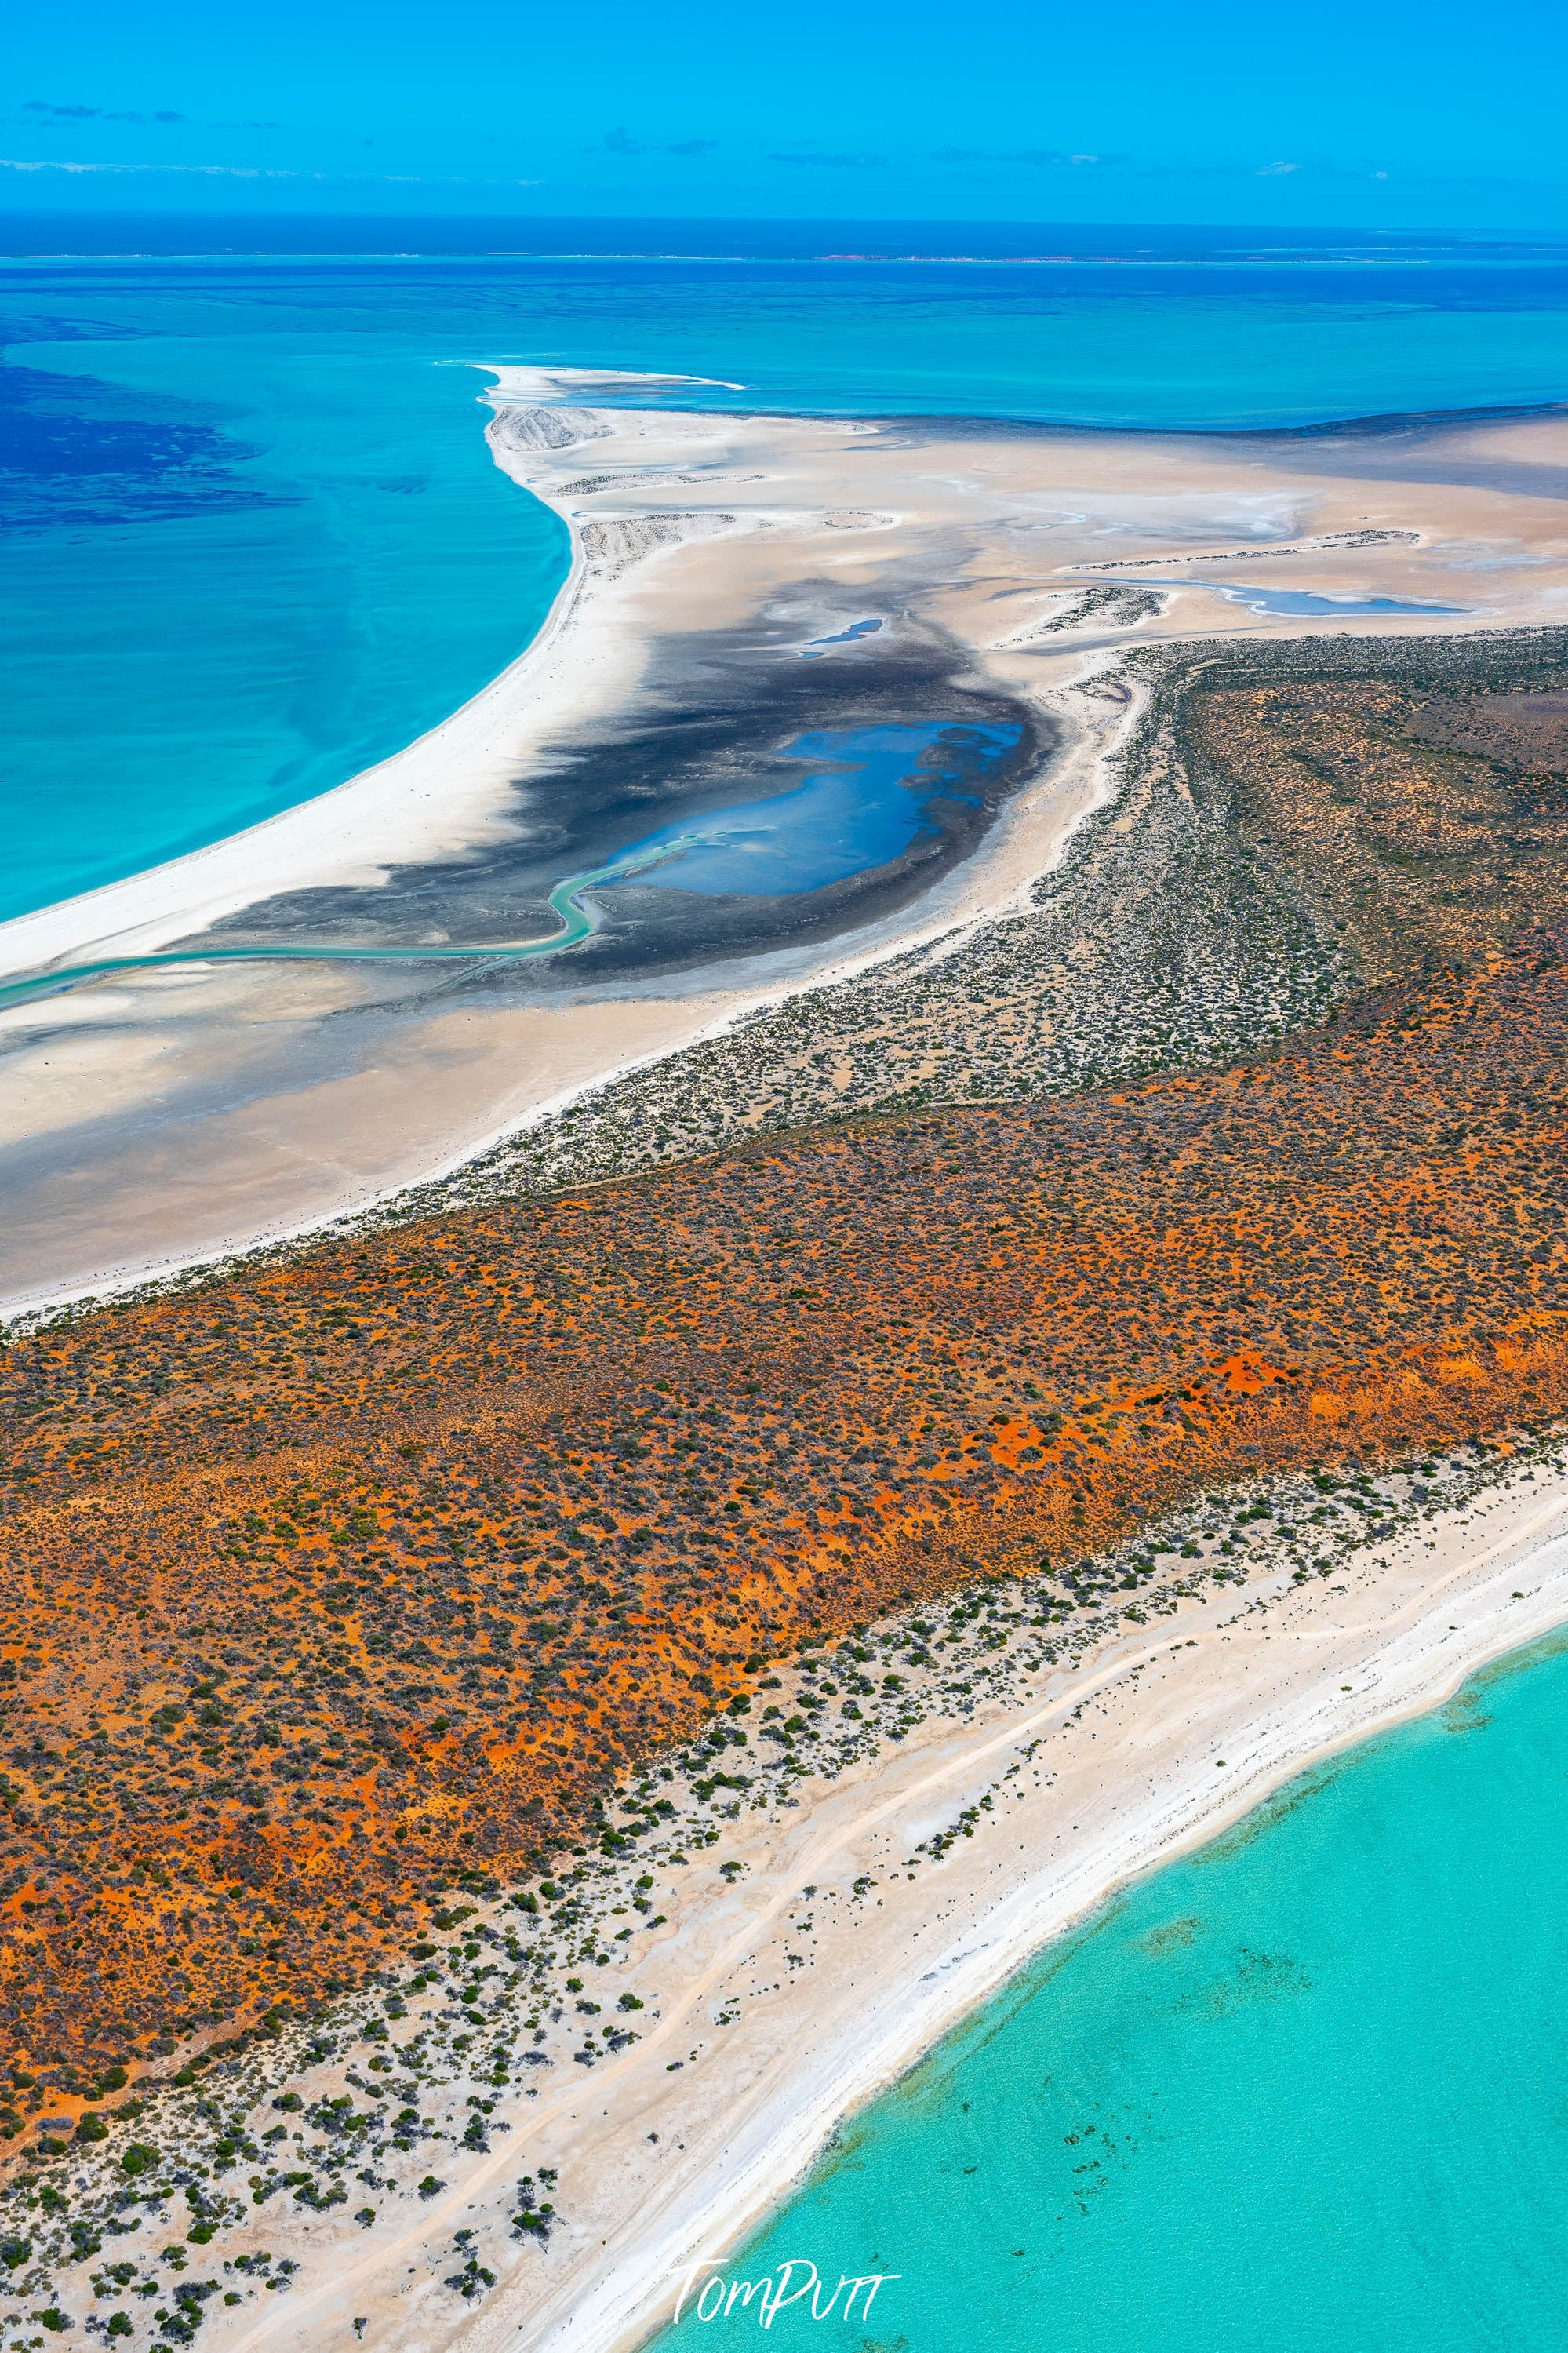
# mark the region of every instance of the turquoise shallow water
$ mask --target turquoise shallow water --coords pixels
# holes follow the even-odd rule
[[[6,825],[0,917],[54,901],[220,837],[339,782],[436,723],[527,645],[564,572],[563,529],[489,464],[472,362],[507,360],[675,370],[742,381],[703,395],[714,403],[855,413],[955,413],[1132,427],[1296,427],[1339,417],[1552,400],[1568,395],[1568,270],[1559,259],[1351,252],[1216,261],[1212,242],[1155,263],[1110,251],[1058,268],[943,263],[462,257],[0,260],[0,810]]]
[[[36,398],[48,419],[60,418],[78,467],[60,482],[12,476],[11,489],[57,495],[28,500],[0,563],[5,617],[0,668],[5,718],[3,785],[7,845],[0,916],[51,902],[205,843],[331,787],[435,725],[527,647],[565,573],[566,533],[556,518],[499,474],[482,438],[481,377],[396,339],[333,321],[265,332],[242,305],[216,318],[205,303],[157,318],[154,332],[100,342],[88,321],[79,340],[13,354],[51,379]],[[120,465],[112,431],[127,417],[146,429]]]
[[[1300,1779],[1227,1838],[1152,1877],[1054,1947],[843,2135],[806,2184],[733,2263],[729,2277],[756,2278],[795,2258],[827,2277],[900,2274],[877,2292],[869,2319],[813,2318],[810,2296],[781,2308],[765,2341],[947,2353],[990,2348],[1069,2353],[1558,2353],[1568,2337],[1568,1635],[1475,1678],[1451,1706]],[[704,2322],[689,2312],[654,2338],[658,2351],[749,2341],[759,2330],[759,2302]]]

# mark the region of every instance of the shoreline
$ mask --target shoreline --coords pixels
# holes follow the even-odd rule
[[[16,976],[98,950],[103,954],[152,952],[189,933],[198,933],[266,898],[336,868],[374,878],[375,867],[420,850],[419,804],[433,796],[432,763],[452,748],[482,766],[496,733],[515,719],[514,700],[562,647],[580,595],[584,573],[581,544],[574,533],[569,569],[535,635],[510,663],[458,708],[399,751],[305,801],[175,859],[0,923],[0,976]],[[425,829],[429,840],[485,839],[479,807],[479,834],[453,837],[448,811],[430,811]],[[343,836],[350,827],[366,828],[350,847]],[[482,803],[486,788],[470,781],[470,797]]]
[[[629,2353],[653,2332],[637,2312],[654,2283],[719,2246],[732,2251],[797,2189],[840,2121],[880,2094],[1033,1962],[1130,1887],[1233,1829],[1301,1776],[1444,1705],[1474,1673],[1549,1639],[1568,1622],[1568,1476],[1560,1473],[1549,1499],[1527,1502],[1507,1533],[1420,1590],[1375,1629],[1369,1650],[1323,1644],[1319,1669],[1368,1675],[1376,1699],[1357,1692],[1339,1713],[1327,1694],[1315,1709],[1297,1692],[1272,1722],[1242,1686],[1215,1715],[1208,1747],[1256,1746],[1215,1784],[1195,1758],[1187,1781],[1168,1790],[1163,1811],[1123,1826],[1120,1847],[1108,1833],[1099,1847],[1022,1878],[914,1981],[907,1973],[884,1992],[873,2032],[846,2045],[803,2105],[796,2092],[749,2124],[741,2164],[721,2173],[700,2213],[672,2216],[631,2279],[613,2276],[594,2295],[540,2327],[522,2323],[528,2353]],[[1191,1603],[1174,1620],[1180,1632],[1145,1643],[1113,1638],[1088,1672],[905,1788],[873,1804],[860,1821],[800,1856],[797,1873],[826,1868],[874,1827],[944,1789],[954,1805],[977,1768],[1065,1727],[1079,1708],[1184,1648],[1198,1626],[1212,1634],[1250,1614],[1251,1603],[1228,1620]],[[1502,1588],[1514,1576],[1525,1580],[1522,1609]],[[1458,1627],[1436,1613],[1459,1609]]]
[[[287,2255],[289,2293],[207,2310],[214,2347],[343,2353],[367,2326],[388,2353],[460,2342],[473,2353],[630,2353],[667,2321],[683,2267],[719,2269],[795,2188],[837,2128],[1120,1890],[1228,1831],[1306,1772],[1439,1706],[1482,1667],[1528,1651],[1568,1624],[1568,1462],[1556,1437],[1444,1473],[1425,1504],[1394,1496],[1394,1534],[1372,1542],[1353,1529],[1313,1575],[1284,1532],[1138,1597],[1142,1623],[1112,1611],[1032,1634],[1028,1589],[1008,1581],[964,1594],[926,1609],[963,1630],[959,1649],[815,1767],[786,1750],[761,1780],[714,1778],[710,1736],[640,1767],[624,1793],[669,1790],[669,1818],[626,1859],[551,1866],[568,1882],[563,1912],[507,1895],[435,1921],[453,1940],[404,1992],[363,1995],[336,2006],[324,2043],[298,2031],[218,2068],[206,2091],[166,2093],[153,2133],[198,2166],[213,2134],[261,2135],[279,2107],[306,2105],[309,2125],[342,2092],[416,2098],[438,2140],[373,2186],[361,2239],[311,2212],[232,2208],[222,2224],[226,2276]],[[523,1973],[453,2002],[462,1941],[502,1936]],[[775,1668],[778,1705],[811,1704],[821,1668],[807,1656]],[[365,2082],[353,2053],[366,2042],[420,2077],[423,2088]],[[468,2247],[494,2284],[475,2304],[441,2301]],[[584,1976],[598,1997],[584,2069],[565,2063],[584,2026],[566,2016]],[[552,2212],[517,2225],[518,2175],[551,2192]],[[868,1630],[886,1664],[910,1635],[900,1619]],[[167,2229],[172,2186],[146,2194],[154,2232]],[[87,2283],[88,2264],[51,2287],[68,2306]],[[87,2160],[117,2181],[120,2140]],[[1199,1528],[1201,1505],[1167,1524],[1173,1542]],[[492,2074],[484,2048],[498,2032],[512,2063]],[[1300,1510],[1302,1479],[1262,1491]],[[489,2123],[458,2141],[458,2123],[483,2102]]]

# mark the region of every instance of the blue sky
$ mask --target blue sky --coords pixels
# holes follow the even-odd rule
[[[1505,0],[1483,11],[1441,0],[1286,9],[1229,0],[1186,7],[1134,0],[1071,10],[1026,0],[969,9],[913,0],[893,10],[800,2],[787,11],[701,0],[544,9],[519,0],[271,0],[260,9],[217,8],[207,0],[75,0],[71,7],[32,8],[11,37],[0,125],[0,206],[11,210],[330,211],[875,219],[1298,223],[1560,233],[1568,229],[1564,122],[1568,8]]]

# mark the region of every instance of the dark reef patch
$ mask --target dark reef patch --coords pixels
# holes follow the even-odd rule
[[[153,394],[137,396],[145,415],[126,416],[123,393],[97,378],[58,375],[5,361],[0,367],[0,527],[12,533],[172,519],[206,509],[280,504],[279,495],[244,478],[236,470],[254,453],[217,427],[196,420]],[[8,344],[42,338],[46,322],[32,322],[32,332],[8,322],[3,335]],[[63,326],[52,339],[69,340]]]

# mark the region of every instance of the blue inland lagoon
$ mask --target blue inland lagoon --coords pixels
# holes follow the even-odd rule
[[[1568,1635],[1477,1675],[1444,1709],[1302,1776],[1226,1837],[1151,1876],[1043,1954],[886,2096],[846,2126],[803,2187],[729,2266],[729,2278],[753,2278],[799,2258],[827,2279],[894,2273],[862,2326],[813,2322],[809,2297],[781,2309],[766,2342],[943,2353],[1562,2353],[1568,2322]],[[690,2311],[655,2337],[657,2353],[749,2343],[758,2327],[756,2303],[702,2323]]]
[[[833,764],[784,793],[716,811],[709,818],[661,828],[630,847],[630,858],[684,841],[690,845],[641,878],[647,885],[704,894],[782,895],[813,892],[896,860],[920,834],[937,831],[927,809],[938,797],[976,807],[977,796],[963,787],[1016,746],[1021,731],[1015,725],[882,724],[803,734],[788,748],[793,755]]]
[[[1559,400],[1568,392],[1568,269],[1558,255],[1334,241],[1333,249],[1249,250],[1244,234],[1193,243],[1108,230],[1051,259],[993,259],[976,228],[967,261],[723,258],[421,253],[412,223],[403,257],[215,254],[0,260],[0,589],[6,854],[0,917],[42,905],[174,856],[313,797],[430,728],[526,648],[565,573],[564,528],[490,464],[476,367],[508,361],[676,371],[739,382],[703,389],[709,404],[846,414],[947,414],[1121,428],[1295,428],[1338,417]]]

